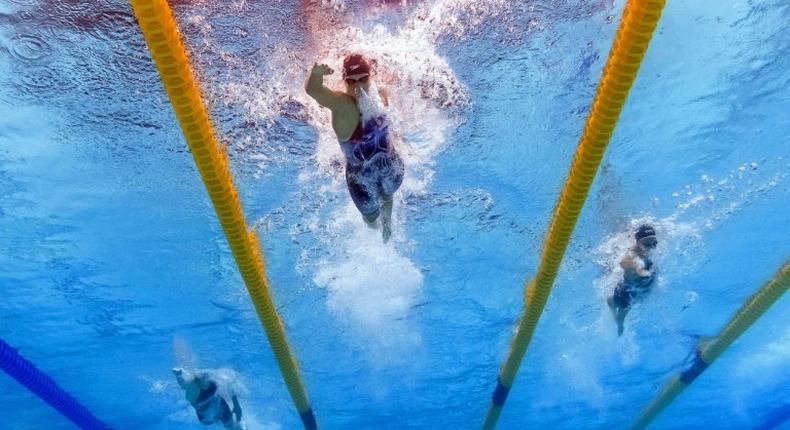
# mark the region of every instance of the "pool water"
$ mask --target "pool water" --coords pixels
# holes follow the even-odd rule
[[[548,221],[565,178],[625,1],[621,0],[243,1],[170,1],[217,132],[227,149],[247,220],[260,237],[275,300],[321,429],[474,429],[480,426],[523,305],[524,282],[534,276]],[[0,336],[115,429],[202,429],[171,373],[172,366],[231,369],[238,377],[248,430],[297,429],[301,426],[128,3],[104,0],[0,0]],[[689,365],[696,343],[718,332],[745,300],[774,275],[790,255],[790,4],[782,0],[668,1],[583,210],[553,290],[497,428],[625,429],[669,377]],[[313,62],[325,62],[336,70],[348,52],[362,52],[378,61],[377,84],[390,92],[392,126],[406,165],[406,178],[395,199],[393,239],[384,246],[378,230],[366,229],[346,190],[341,153],[327,113],[303,92],[304,78]],[[652,424],[652,429],[790,427],[790,299],[784,296]],[[617,263],[630,245],[632,229],[645,221],[656,226],[659,243],[654,260],[660,271],[654,291],[630,312],[621,338],[605,301],[623,274]],[[70,429],[74,426],[5,374],[0,375],[0,429]],[[326,83],[340,90],[337,72]]]

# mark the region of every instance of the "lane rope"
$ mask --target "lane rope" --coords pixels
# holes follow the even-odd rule
[[[696,379],[742,334],[758,319],[766,312],[768,308],[781,298],[790,286],[790,259],[778,272],[775,276],[746,301],[716,337],[711,340],[701,342],[695,350],[695,357],[691,365],[685,370],[670,378],[656,397],[642,411],[636,421],[632,424],[631,429],[644,429],[668,406],[673,402],[678,395]]]
[[[605,150],[609,142],[618,119],[663,9],[666,0],[629,0],[626,5],[605,66],[598,87],[564,186],[559,197],[544,244],[539,267],[534,278],[527,283],[525,294],[525,307],[507,358],[500,371],[496,386],[482,428],[486,430],[494,429],[547,300],[569,241]]]
[[[318,428],[316,420],[299,373],[297,363],[288,345],[283,324],[274,306],[257,237],[247,226],[236,189],[233,183],[224,148],[219,145],[214,133],[196,81],[193,75],[172,11],[165,0],[130,0],[134,12],[149,50],[159,72],[161,81],[169,98],[210,198],[246,287],[265,332],[290,395],[306,429],[310,430]]]
[[[34,364],[23,357],[12,347],[2,339],[0,339],[0,368],[22,385],[83,430],[110,430],[109,426],[98,419],[84,406],[71,395],[65,391],[49,376],[37,368]]]

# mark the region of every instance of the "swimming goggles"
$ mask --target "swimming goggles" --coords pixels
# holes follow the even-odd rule
[[[658,242],[655,236],[647,236],[640,239],[639,240],[640,244],[646,247],[651,248],[656,247]]]
[[[345,78],[345,82],[350,85],[352,85],[356,83],[365,83],[369,80],[369,76],[370,75],[366,74],[362,76],[357,78],[351,78],[349,77]]]

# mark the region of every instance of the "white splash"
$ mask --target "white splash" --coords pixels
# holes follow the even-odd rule
[[[357,95],[357,104],[362,117],[361,121],[364,123],[369,119],[381,116],[386,114],[386,111],[380,96],[378,88],[374,81],[370,85],[370,93],[366,92],[362,87],[358,88]]]
[[[378,354],[385,356],[393,350],[420,347],[421,341],[418,331],[409,325],[408,314],[419,294],[423,283],[423,275],[416,265],[392,244],[383,245],[380,231],[365,227],[352,203],[334,212],[334,220],[330,223],[328,235],[335,238],[333,242],[327,241],[327,246],[332,246],[336,252],[320,261],[313,278],[316,285],[327,290],[327,306],[340,320],[350,327],[352,333],[376,344],[378,348],[371,348],[370,352],[379,360],[386,359]]]

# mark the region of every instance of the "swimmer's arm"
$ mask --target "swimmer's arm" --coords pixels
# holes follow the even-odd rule
[[[305,84],[305,89],[306,93],[317,101],[320,105],[328,108],[333,111],[342,106],[345,101],[343,96],[331,90],[323,84],[323,79],[324,75],[333,73],[332,69],[325,65],[321,64],[315,64],[307,77]]]

